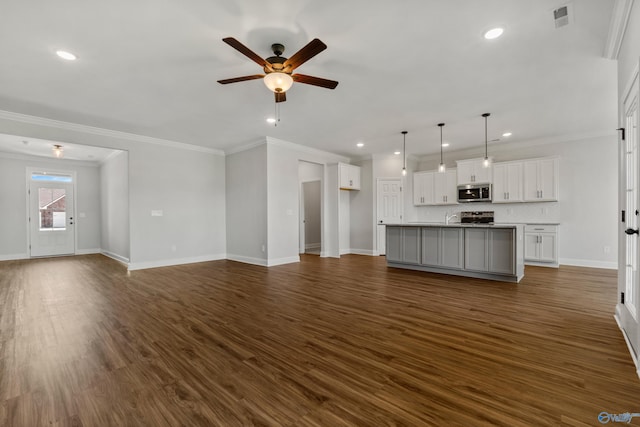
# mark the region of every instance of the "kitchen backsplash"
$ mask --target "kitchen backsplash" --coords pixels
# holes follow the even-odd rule
[[[445,214],[451,214],[466,211],[495,211],[495,222],[500,223],[560,223],[560,210],[558,202],[548,202],[546,203],[494,204],[490,203],[470,203],[454,205],[438,206],[426,206],[416,207],[416,218],[408,218],[408,222],[440,222],[444,221]],[[453,221],[458,222],[458,217]]]

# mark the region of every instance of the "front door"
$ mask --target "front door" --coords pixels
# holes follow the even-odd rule
[[[386,251],[386,243],[385,238],[386,228],[385,224],[397,224],[402,223],[403,213],[402,180],[398,178],[396,179],[378,179],[377,184],[377,250],[380,255],[385,255]]]
[[[72,174],[57,174],[35,171],[28,171],[29,183],[29,225],[30,257],[66,255],[75,254],[75,223],[73,210],[74,202],[74,180]]]
[[[626,136],[622,142],[623,152],[623,172],[625,196],[625,219],[624,228],[626,232],[625,237],[624,254],[621,254],[625,266],[620,270],[624,286],[624,299],[620,295],[621,308],[620,313],[622,326],[636,355],[639,356],[638,337],[638,302],[639,288],[638,267],[640,254],[638,250],[638,216],[640,212],[639,196],[640,176],[638,172],[640,152],[638,148],[640,136],[638,130],[639,119],[638,100],[638,77],[624,102],[624,125]]]

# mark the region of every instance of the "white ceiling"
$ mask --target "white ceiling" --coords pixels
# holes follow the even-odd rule
[[[64,143],[59,141],[55,141],[32,138],[28,138],[14,135],[0,134],[0,151],[11,153],[45,157],[50,159],[55,158],[53,151],[54,145],[61,145],[62,149],[62,160],[72,160],[99,163],[104,161],[112,155],[122,151],[98,147],[94,147],[77,144]]]
[[[616,128],[616,63],[602,57],[613,5],[611,0],[574,0],[571,25],[555,30],[551,11],[567,2],[556,0],[402,0],[397,2],[377,0],[185,0],[33,1],[4,2],[0,19],[0,109],[19,113],[226,150],[270,136],[351,157],[392,151],[403,143],[400,131],[407,129],[407,153],[422,155],[439,151],[439,122],[445,122],[444,137],[455,150],[484,144],[483,112],[489,112],[489,139],[501,138],[503,144],[557,136],[606,132]],[[224,36],[233,36],[262,56],[270,56],[271,43],[284,43],[286,58],[317,36],[329,47],[296,71],[341,82],[334,91],[295,83],[281,107],[281,123],[275,128],[264,120],[274,112],[273,94],[258,80],[220,86],[216,80],[261,72],[260,67],[221,41]],[[497,25],[505,26],[504,36],[492,41],[483,40],[483,31]],[[55,56],[56,49],[72,51],[79,59],[69,63]],[[500,135],[508,130],[514,135],[507,140]],[[357,141],[366,145],[356,149]]]

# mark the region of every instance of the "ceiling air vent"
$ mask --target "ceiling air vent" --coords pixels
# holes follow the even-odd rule
[[[555,24],[555,28],[560,28],[565,26],[569,24],[570,9],[569,5],[565,5],[554,10],[553,13]]]

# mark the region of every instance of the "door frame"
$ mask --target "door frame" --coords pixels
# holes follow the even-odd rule
[[[76,214],[77,212],[77,171],[73,170],[54,169],[47,167],[39,167],[27,166],[25,174],[26,184],[25,194],[26,206],[26,210],[25,223],[27,228],[26,239],[26,245],[28,257],[32,259],[31,250],[31,231],[30,222],[31,208],[30,197],[31,177],[32,173],[36,172],[66,175],[70,175],[72,179],[73,204],[72,205],[73,213],[76,218],[74,222],[74,246],[73,255],[77,254],[78,240],[78,218]]]
[[[625,233],[626,223],[620,216],[618,222],[618,255],[618,292],[614,317],[623,335],[636,368],[636,373],[640,378],[640,364],[638,359],[640,355],[640,313],[636,313],[635,320],[632,315],[621,301],[622,292],[626,292],[626,242],[627,237]],[[627,83],[622,96],[619,100],[619,123],[621,128],[626,128],[627,111],[627,101],[635,95],[637,97],[636,102],[640,102],[640,60],[636,65],[631,78]],[[629,134],[625,129],[626,137],[624,141],[619,135],[618,148],[619,180],[618,184],[619,190],[619,215],[626,210],[626,178],[627,174],[626,167],[626,140]],[[640,168],[640,134],[636,130],[638,170]],[[640,190],[640,174],[639,172],[634,186]],[[636,261],[640,266],[640,251],[636,252]],[[640,292],[640,286],[636,286],[636,290]],[[629,216],[629,211],[624,213]]]

